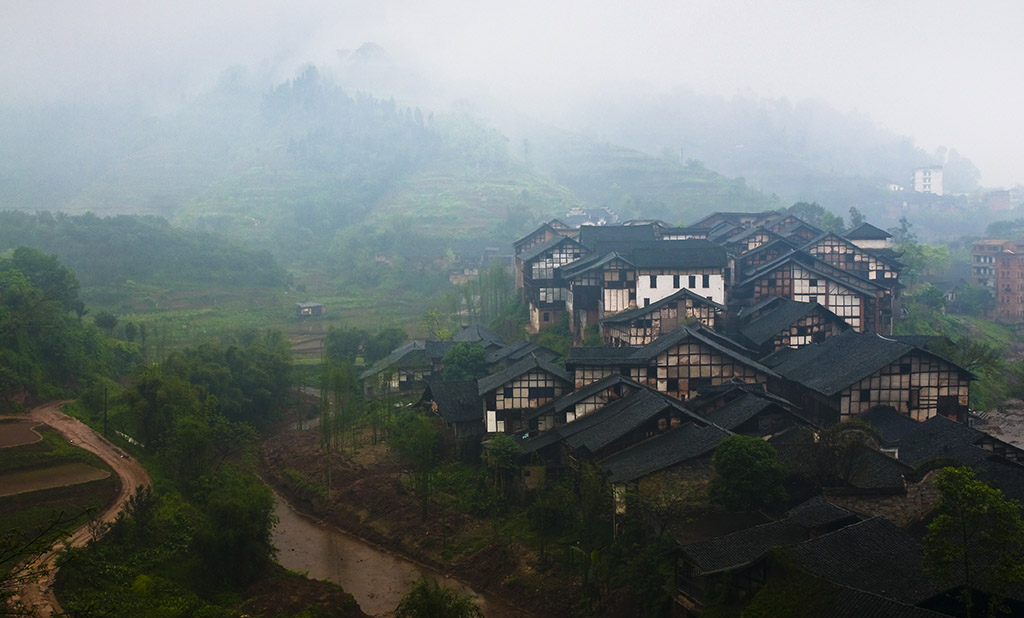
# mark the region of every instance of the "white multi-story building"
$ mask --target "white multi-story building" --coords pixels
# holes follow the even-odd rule
[[[914,189],[916,192],[933,194],[939,196],[943,195],[942,174],[942,166],[931,166],[922,168],[916,169],[914,173]]]

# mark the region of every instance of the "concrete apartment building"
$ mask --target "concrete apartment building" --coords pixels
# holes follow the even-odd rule
[[[994,318],[998,321],[1006,323],[1024,322],[1024,247],[1016,241],[997,239],[989,239],[974,243],[972,247],[972,276],[976,283],[987,288],[992,292],[995,302]]]

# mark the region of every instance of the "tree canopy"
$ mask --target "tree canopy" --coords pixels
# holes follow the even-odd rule
[[[778,460],[776,449],[762,439],[743,435],[733,435],[720,442],[713,455],[715,475],[709,488],[711,500],[729,509],[740,510],[765,508],[774,509],[782,507],[787,497],[782,482],[785,470]]]

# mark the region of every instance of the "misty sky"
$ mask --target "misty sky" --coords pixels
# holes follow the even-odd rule
[[[274,71],[284,80],[302,64],[335,62],[339,52],[372,41],[441,83],[480,90],[548,119],[559,120],[572,102],[622,88],[654,93],[685,85],[696,91],[729,96],[739,93],[794,100],[816,96],[844,111],[860,110],[896,133],[908,135],[929,152],[942,145],[956,149],[981,169],[985,186],[1007,186],[1024,181],[1024,81],[1021,77],[1024,54],[1024,3],[1009,1],[880,0],[822,1],[661,0],[605,1],[361,0],[268,2],[261,0],[142,2],[135,0],[3,0],[0,7],[0,98],[7,101],[129,97],[162,110],[210,86],[222,71],[233,64]]]

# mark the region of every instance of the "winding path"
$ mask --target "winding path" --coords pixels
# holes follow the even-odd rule
[[[113,502],[97,519],[105,523],[112,522],[139,485],[149,486],[151,482],[148,474],[140,464],[102,436],[80,421],[64,414],[59,408],[67,401],[56,401],[37,407],[30,412],[26,418],[44,423],[55,429],[69,442],[95,454],[105,461],[121,479],[121,489]],[[44,618],[61,614],[62,610],[52,589],[56,570],[54,566],[60,549],[54,548],[33,560],[29,568],[40,573],[39,577],[24,583],[20,588],[16,598],[37,617]],[[84,545],[92,536],[88,523],[73,532],[63,543],[75,547]]]

